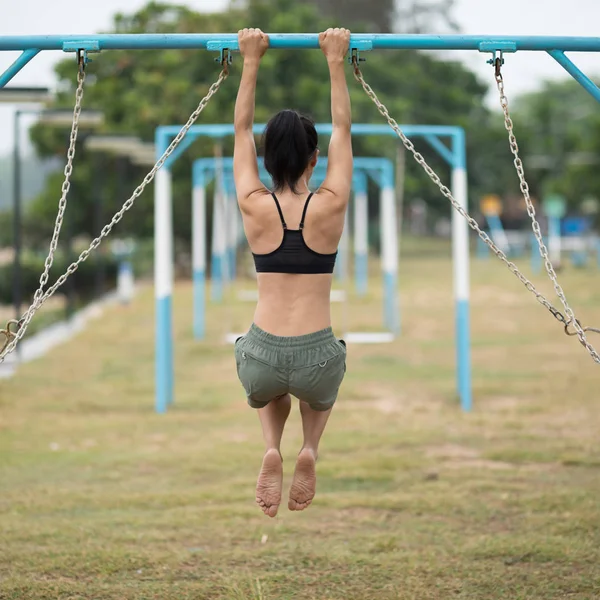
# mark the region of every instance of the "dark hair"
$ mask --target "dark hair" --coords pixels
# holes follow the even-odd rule
[[[279,112],[270,119],[267,125],[262,138],[262,144],[264,151],[264,164],[267,171],[271,176],[276,190],[281,190],[286,184],[295,193],[297,193],[296,184],[308,166],[311,159],[317,149],[318,139],[314,121],[310,117],[301,114],[294,110],[285,109]]]

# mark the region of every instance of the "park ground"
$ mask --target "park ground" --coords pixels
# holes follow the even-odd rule
[[[592,600],[600,597],[600,368],[505,268],[494,259],[472,263],[473,412],[463,414],[456,395],[451,264],[448,251],[430,253],[404,248],[401,279],[402,334],[393,344],[349,346],[347,376],[322,443],[315,503],[303,513],[289,513],[285,500],[276,520],[267,519],[254,503],[254,488],[263,450],[256,414],[248,407],[236,376],[231,347],[218,341],[227,330],[239,331],[250,322],[253,307],[236,300],[233,288],[221,306],[209,305],[207,342],[192,339],[191,284],[178,283],[174,300],[176,402],[165,415],[154,414],[154,306],[151,288],[142,288],[132,306],[111,306],[81,334],[44,357],[19,369],[16,377],[0,382],[0,599],[9,600],[44,599],[143,600],[306,600],[551,599]],[[596,269],[567,269],[559,274],[571,303],[584,324],[600,326],[600,283]],[[375,271],[367,298],[352,298],[346,310],[334,304],[334,325],[346,319],[353,330],[381,329],[382,297]],[[301,441],[299,414],[294,408],[284,439],[285,496]],[[540,273],[540,288],[550,295],[553,288]],[[236,289],[252,288],[252,281],[244,281]]]

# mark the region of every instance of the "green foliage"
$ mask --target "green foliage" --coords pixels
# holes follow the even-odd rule
[[[77,271],[71,276],[74,294],[81,300],[93,298],[95,291],[96,274],[100,263],[103,260],[107,287],[113,287],[116,279],[117,263],[113,257],[98,253],[81,264]],[[27,252],[22,255],[21,268],[21,275],[23,288],[23,297],[28,301],[33,295],[39,286],[40,276],[44,269],[45,255],[39,253]],[[0,304],[11,304],[13,296],[13,264],[11,262],[0,266]],[[54,282],[67,268],[73,259],[64,253],[59,251],[55,257],[48,286],[46,288],[50,287]],[[57,291],[58,295],[66,293],[67,288],[64,286]]]
[[[597,102],[583,90],[577,82],[568,80],[559,82],[547,82],[540,91],[527,95],[520,99],[515,118],[520,147],[524,156],[529,158],[532,165],[527,172],[534,193],[540,196],[555,193],[563,194],[573,209],[587,196],[600,197],[600,115]]]

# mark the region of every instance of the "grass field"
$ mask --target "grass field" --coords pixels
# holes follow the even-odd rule
[[[455,392],[453,310],[450,259],[411,255],[402,264],[402,337],[390,345],[348,347],[348,374],[322,443],[317,497],[307,512],[289,513],[284,504],[276,520],[268,520],[254,504],[254,487],[263,452],[257,417],[248,407],[236,377],[231,347],[215,341],[228,329],[239,330],[248,325],[253,307],[229,300],[224,306],[209,308],[210,342],[197,343],[191,337],[191,285],[181,282],[175,295],[176,365],[176,405],[163,417],[153,414],[154,323],[152,291],[143,290],[132,307],[113,307],[82,334],[37,362],[21,367],[16,378],[0,382],[0,599],[314,600],[600,599],[600,369],[506,269],[492,260],[472,264],[472,312],[474,411],[461,414]],[[577,314],[587,325],[600,324],[600,284],[597,272],[568,269],[560,276]],[[346,316],[354,331],[381,327],[381,286],[373,279],[369,299],[352,300]],[[283,447],[286,493],[301,440],[298,411],[292,412]],[[343,309],[335,306],[334,322],[341,325]],[[550,293],[551,288],[540,274],[541,288]]]

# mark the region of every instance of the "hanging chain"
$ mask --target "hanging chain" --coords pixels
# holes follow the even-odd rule
[[[19,320],[13,319],[8,322],[5,329],[0,330],[0,335],[5,339],[0,339],[0,362],[4,360],[5,355],[12,351],[23,334],[32,317],[43,302],[44,288],[49,280],[49,272],[52,267],[67,204],[67,199],[70,188],[73,163],[76,151],[76,144],[84,90],[85,76],[85,58],[82,52],[78,52],[77,57],[78,64],[77,83],[73,113],[73,118],[69,140],[69,145],[66,164],[64,170],[64,179],[61,189],[61,196],[58,206],[58,211],[51,240],[48,254],[44,262],[44,270],[39,280],[39,286],[34,295],[32,303],[25,313]]]
[[[445,185],[402,131],[397,123],[390,115],[388,110],[381,102],[370,86],[365,81],[358,65],[358,61],[353,57],[354,76],[377,107],[380,113],[399,137],[405,147],[452,205],[457,212],[462,216],[481,239],[534,296],[539,303],[546,307],[553,316],[562,324],[567,335],[576,335],[587,350],[596,363],[600,363],[600,355],[587,340],[585,331],[600,333],[600,330],[592,328],[583,328],[568,305],[563,291],[557,282],[557,278],[548,256],[548,252],[543,242],[539,224],[535,216],[535,209],[531,201],[522,163],[518,156],[518,148],[513,131],[513,126],[508,111],[508,102],[504,93],[504,89],[498,64],[496,62],[496,78],[501,95],[501,102],[505,116],[505,124],[509,133],[511,149],[515,158],[514,162],[518,173],[529,216],[531,217],[533,230],[540,246],[540,251],[545,261],[547,271],[554,285],[555,290],[565,308],[566,317],[550,303],[520,271],[517,267],[479,226],[475,219],[470,216],[454,197],[450,189]],[[575,332],[570,331],[570,327],[574,328]]]
[[[124,215],[133,205],[136,199],[141,195],[148,184],[152,182],[157,172],[179,144],[214,95],[219,89],[229,73],[228,63],[225,58],[222,62],[222,69],[216,82],[211,85],[207,94],[201,101],[169,146],[130,197],[113,217],[109,223],[103,227],[99,236],[94,239],[86,250],[82,251],[77,260],[70,265],[62,276],[44,293],[43,288],[47,281],[63,219],[66,206],[73,160],[75,153],[75,143],[77,135],[77,129],[83,93],[84,71],[80,64],[73,124],[70,143],[65,170],[65,181],[62,189],[63,193],[59,204],[59,208],[49,254],[44,272],[40,281],[40,287],[34,296],[34,300],[29,308],[19,320],[12,320],[8,322],[6,328],[0,331],[0,364],[15,347],[24,334],[31,320],[36,312],[77,269],[110,233],[116,224],[120,222]]]
[[[544,260],[545,268],[557,295],[563,305],[566,317],[559,312],[544,298],[545,302],[543,303],[554,316],[565,325],[565,332],[569,335],[577,335],[581,343],[585,347],[596,362],[600,362],[600,356],[587,340],[585,333],[586,331],[598,333],[598,329],[590,328],[583,328],[569,305],[563,290],[558,282],[557,275],[550,259],[548,250],[543,240],[543,236],[536,215],[536,211],[530,196],[529,186],[526,180],[523,164],[519,156],[519,150],[514,131],[513,123],[509,113],[508,100],[505,92],[504,83],[501,71],[502,57],[498,56],[495,61],[495,77],[500,97],[500,103],[504,116],[505,127],[508,133],[510,149],[514,157],[514,165],[518,175],[521,191],[526,204],[527,212],[531,220],[533,231],[539,247],[540,254]],[[569,332],[571,326],[575,329],[575,333]]]

